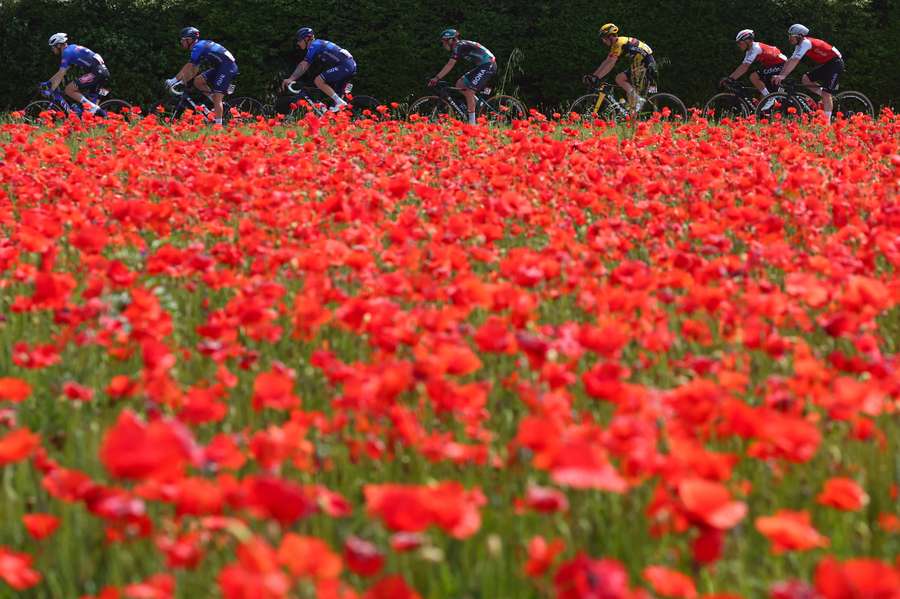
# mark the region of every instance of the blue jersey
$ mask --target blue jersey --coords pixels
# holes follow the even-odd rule
[[[193,47],[191,51],[190,62],[195,65],[199,65],[204,62],[216,68],[220,67],[224,65],[237,64],[233,54],[221,45],[210,40],[199,40]]]
[[[318,61],[323,68],[329,68],[349,60],[353,60],[353,56],[346,50],[331,42],[325,40],[317,39],[310,43],[304,61],[312,65]]]
[[[67,69],[73,66],[77,66],[86,71],[93,71],[106,66],[101,56],[87,48],[79,45],[70,44],[62,51],[61,58],[61,68]]]

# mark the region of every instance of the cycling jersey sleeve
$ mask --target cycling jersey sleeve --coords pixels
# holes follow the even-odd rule
[[[812,42],[808,39],[804,39],[801,43],[797,45],[794,52],[791,57],[791,59],[801,60],[806,54],[812,47]]]
[[[612,43],[610,51],[609,56],[617,58],[621,56],[623,49],[624,45],[628,38],[619,37]]]
[[[761,53],[762,49],[758,43],[753,43],[750,48],[746,53],[742,64],[749,65],[753,64]]]
[[[77,58],[77,50],[75,46],[69,45],[62,51],[61,58],[61,65],[60,65],[62,69],[68,69]]]
[[[324,46],[323,40],[319,40],[317,39],[310,43],[305,56],[304,61],[311,65],[322,50]]]
[[[206,52],[207,47],[207,43],[204,41],[198,41],[194,46],[191,51],[190,62],[195,65],[199,65],[203,58]]]

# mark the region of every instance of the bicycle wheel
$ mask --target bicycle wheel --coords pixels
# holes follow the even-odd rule
[[[806,99],[802,99],[784,92],[774,92],[764,97],[757,106],[755,113],[758,119],[781,120],[795,120],[799,118],[804,114],[809,112]]]
[[[127,122],[131,120],[134,116],[131,111],[131,104],[121,99],[111,99],[105,101],[100,104],[100,108],[110,114],[116,114],[121,116],[123,120]]]
[[[866,114],[873,118],[875,117],[875,111],[874,106],[870,100],[862,93],[853,91],[848,91],[837,94],[834,99],[835,106],[834,110],[836,115],[840,114],[843,118],[848,119],[858,114]]]
[[[648,120],[652,118],[658,118],[663,121],[679,121],[684,122],[687,118],[687,110],[683,102],[676,95],[665,93],[659,93],[648,97],[637,112],[637,118],[643,120]]]
[[[619,115],[609,102],[605,99],[598,107],[599,94],[586,94],[576,99],[570,107],[569,112],[580,115],[583,119],[587,119],[591,120],[597,118],[604,120],[616,121],[620,120],[623,115]]]
[[[743,99],[734,93],[724,92],[715,95],[708,100],[703,109],[703,116],[714,122],[719,122],[726,119],[730,120],[749,117],[752,111],[751,106]]]
[[[436,122],[450,117],[450,115],[454,114],[447,101],[437,96],[425,96],[415,101],[410,107],[408,113],[409,120],[426,120],[432,122]]]
[[[377,109],[381,104],[378,100],[370,96],[359,95],[354,97],[350,100],[351,114],[352,119],[374,118],[378,118],[380,114]]]
[[[23,121],[30,124],[39,125],[44,122],[40,115],[46,112],[51,120],[64,119],[64,114],[59,111],[51,102],[44,100],[37,100],[30,103],[22,110],[23,116]]]
[[[265,107],[259,100],[249,97],[237,97],[229,100],[225,108],[224,121],[236,123],[242,122],[255,122],[258,117],[266,117]]]
[[[486,116],[489,123],[504,124],[510,124],[514,121],[519,120],[526,120],[528,117],[528,110],[524,103],[514,97],[506,95],[496,95],[485,101],[490,109],[485,109],[482,114]]]

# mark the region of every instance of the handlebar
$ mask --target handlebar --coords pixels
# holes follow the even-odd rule
[[[290,93],[295,94],[299,94],[303,91],[301,85],[299,85],[297,81],[293,81],[288,85],[287,89]]]
[[[185,83],[179,81],[172,86],[168,88],[169,93],[174,96],[183,96],[186,90],[186,86]]]

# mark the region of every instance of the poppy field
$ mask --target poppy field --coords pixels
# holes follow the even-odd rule
[[[391,120],[308,119],[289,127],[273,120],[218,131],[189,120],[174,126],[153,116],[131,123],[0,124],[0,597],[195,598],[516,598],[607,599],[648,598],[897,599],[900,595],[900,147],[900,117],[886,110],[878,120],[772,123],[647,122],[625,127],[540,117],[505,128]]]

